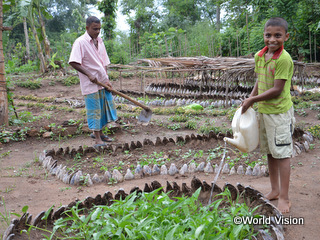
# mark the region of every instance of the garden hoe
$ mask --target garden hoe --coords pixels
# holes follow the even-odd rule
[[[152,114],[152,112],[150,108],[133,99],[127,95],[124,94],[114,89],[111,89],[106,85],[100,82],[97,82],[97,84],[105,88],[109,91],[126,99],[135,104],[143,109],[140,114],[138,118],[138,119],[140,122],[144,122],[146,123],[150,121]]]

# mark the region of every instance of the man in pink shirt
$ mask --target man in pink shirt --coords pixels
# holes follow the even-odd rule
[[[78,71],[80,82],[81,91],[84,96],[87,114],[88,128],[94,131],[91,137],[95,139],[95,143],[94,147],[106,146],[106,142],[112,141],[112,139],[103,134],[102,130],[107,124],[109,122],[117,120],[117,114],[111,93],[104,88],[96,84],[98,81],[105,84],[112,89],[112,87],[107,74],[107,66],[110,62],[103,40],[98,36],[102,27],[100,21],[97,17],[91,16],[86,19],[86,32],[75,41],[73,45],[69,60],[69,64]]]

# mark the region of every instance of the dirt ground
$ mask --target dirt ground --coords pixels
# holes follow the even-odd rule
[[[90,138],[88,133],[62,139],[37,137],[29,137],[24,141],[4,143],[0,145],[0,213],[20,213],[23,206],[29,206],[28,212],[35,216],[42,211],[48,209],[53,205],[57,208],[62,205],[67,204],[76,199],[82,200],[88,196],[94,196],[109,191],[115,193],[120,187],[127,191],[136,186],[143,188],[145,183],[156,179],[165,186],[166,181],[179,183],[186,182],[189,186],[193,175],[209,183],[213,181],[215,175],[202,173],[171,176],[154,176],[146,178],[133,180],[111,185],[105,183],[101,184],[96,184],[90,187],[82,186],[70,186],[65,184],[51,175],[35,162],[41,152],[46,149],[56,149],[63,147],[77,148],[81,146],[92,146],[95,142]],[[290,213],[285,215],[304,219],[304,225],[284,225],[286,239],[317,239],[320,234],[319,224],[320,220],[320,207],[318,203],[320,199],[320,180],[319,176],[320,166],[320,141],[316,139],[312,149],[299,155],[292,159],[290,194],[292,205]],[[54,78],[43,80],[42,87],[36,91],[25,88],[15,87],[13,93],[18,96],[26,96],[31,95],[41,98],[45,97],[82,99],[78,85],[67,87],[58,82],[52,84]],[[141,125],[137,131],[117,131],[112,136],[117,144],[148,138],[154,141],[156,137],[171,137],[181,134],[190,134],[197,131],[164,131],[152,126],[152,122],[160,119],[164,116],[154,115],[151,124],[145,127]],[[270,186],[268,177],[259,177],[240,175],[223,175],[219,177],[217,184],[222,187],[227,182],[234,184],[240,183],[244,185],[250,185],[263,193],[268,193]],[[71,119],[85,119],[79,108],[74,113],[55,109],[48,112],[51,117],[37,122],[39,128],[43,127],[52,123],[60,124]],[[304,126],[319,124],[315,111],[306,110],[306,116],[296,115],[297,123]],[[35,106],[18,105],[24,100],[15,99],[16,111],[29,111],[35,114],[43,114],[44,110],[40,110]],[[231,126],[231,122],[223,117],[214,117],[217,123],[225,122]],[[7,227],[0,216],[0,236]],[[135,82],[130,82],[126,87],[136,87]],[[119,90],[119,82],[114,82],[114,87]],[[198,145],[196,149],[201,149],[210,147]],[[109,161],[120,161],[120,159],[113,159],[111,155]],[[272,201],[276,205],[277,201]],[[14,218],[13,214],[9,217]]]

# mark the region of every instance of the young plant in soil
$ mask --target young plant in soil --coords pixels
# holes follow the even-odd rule
[[[168,194],[161,192],[161,194],[159,189],[150,193],[143,193],[139,195],[135,192],[131,194],[123,200],[117,201],[115,200],[111,206],[96,206],[86,213],[83,209],[79,209],[78,205],[65,212],[67,217],[58,219],[54,223],[52,230],[44,229],[42,233],[46,235],[46,239],[53,239],[57,236],[64,238],[81,239],[191,239],[250,239],[255,235],[253,225],[245,224],[236,225],[233,220],[236,217],[248,217],[259,218],[261,216],[254,213],[258,207],[251,209],[244,203],[239,203],[238,199],[232,202],[230,193],[227,188],[214,202],[207,206],[203,206],[198,200],[200,192],[200,188],[190,197],[181,197],[173,199],[169,198]],[[32,229],[32,225],[28,231],[23,233],[30,236],[33,230],[38,231],[42,229]]]

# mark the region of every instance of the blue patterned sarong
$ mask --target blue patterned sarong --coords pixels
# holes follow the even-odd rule
[[[109,122],[116,121],[117,119],[117,115],[114,102],[113,99],[112,94],[105,89],[102,89],[95,93],[84,95],[85,104],[86,108],[88,125],[89,129],[96,131],[99,131],[103,129]]]

